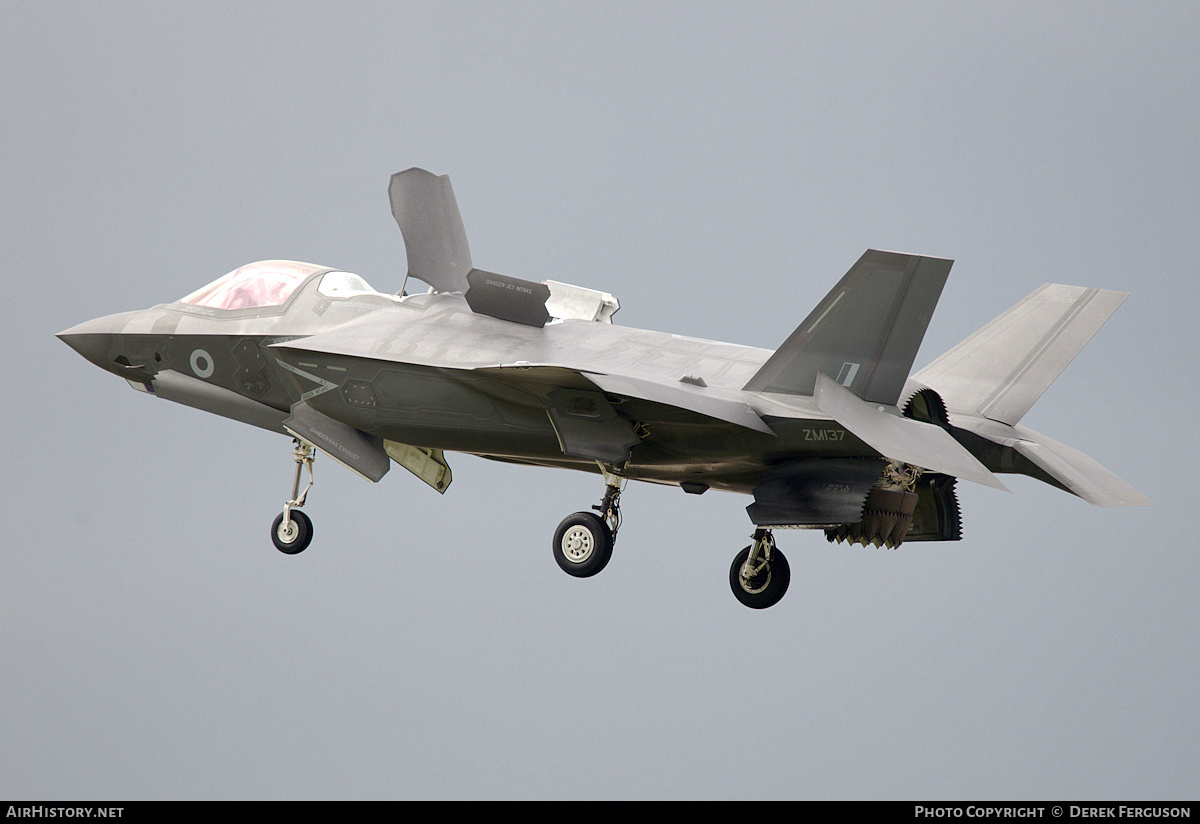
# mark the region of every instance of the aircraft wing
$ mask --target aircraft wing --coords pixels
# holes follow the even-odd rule
[[[748,404],[716,394],[680,381],[677,387],[660,382],[627,376],[582,372],[585,378],[607,393],[654,402],[683,409],[769,435],[775,434],[754,409]]]
[[[670,406],[769,435],[775,434],[736,387],[763,363],[764,351],[707,341],[686,341],[670,335],[623,328],[600,322],[570,321],[546,327],[507,321],[472,312],[460,297],[417,296],[408,300],[429,303],[423,308],[399,304],[351,326],[273,344],[271,348],[311,355],[337,356],[443,370],[446,374],[483,373],[502,383],[530,389],[539,396],[555,386],[593,387],[608,394]],[[692,373],[708,374],[712,386]],[[725,375],[718,384],[713,375]]]
[[[488,375],[505,384],[514,385],[530,384],[546,386],[562,383],[564,374],[577,375],[604,393],[673,407],[772,436],[775,434],[755,409],[745,402],[734,399],[723,391],[686,388],[682,382],[677,386],[645,378],[594,371],[578,364],[545,362],[537,363],[479,363],[456,367],[444,364],[386,358],[387,361],[431,368],[447,373],[457,372]],[[306,340],[274,344],[278,348],[293,349],[301,352],[322,353],[321,349]],[[325,354],[347,355],[336,349]],[[794,412],[785,409],[785,415],[794,416]]]

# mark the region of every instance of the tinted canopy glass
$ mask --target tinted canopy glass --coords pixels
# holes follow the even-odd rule
[[[183,298],[181,302],[193,305],[228,310],[279,306],[286,302],[298,286],[311,275],[329,268],[295,261],[272,260],[256,262],[238,268]]]

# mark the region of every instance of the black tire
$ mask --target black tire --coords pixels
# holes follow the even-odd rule
[[[271,528],[271,537],[276,548],[285,554],[294,555],[304,551],[310,544],[313,534],[313,529],[311,521],[305,513],[297,509],[292,509],[290,521],[293,528],[289,531],[282,530],[284,514],[281,512],[275,519]]]
[[[577,512],[564,519],[559,525],[555,533],[552,547],[555,560],[564,571],[575,577],[590,577],[602,571],[611,558],[613,546],[613,536],[606,522],[597,515],[587,512]]]
[[[784,555],[776,548],[772,549],[770,564],[748,582],[744,582],[741,576],[742,567],[749,557],[752,546],[748,546],[735,557],[730,572],[730,584],[734,595],[743,605],[755,609],[764,609],[775,605],[785,594],[790,582],[790,567]]]

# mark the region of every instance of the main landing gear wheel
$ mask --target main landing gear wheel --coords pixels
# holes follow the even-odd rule
[[[601,462],[600,468],[606,484],[606,490],[601,504],[592,507],[598,514],[587,512],[577,512],[564,519],[559,525],[555,533],[552,547],[555,560],[564,571],[575,577],[590,577],[602,571],[611,558],[618,528],[621,520],[619,503],[622,479],[614,470]]]
[[[743,605],[755,609],[764,609],[775,605],[785,595],[790,581],[790,568],[785,557],[775,546],[770,531],[761,530],[755,533],[755,544],[745,548],[736,556],[730,570],[730,584],[734,595]]]
[[[597,515],[587,512],[577,512],[564,519],[555,532],[553,543],[553,552],[555,560],[564,571],[575,577],[590,577],[602,571],[611,558],[614,540],[608,525]]]
[[[285,513],[280,513],[275,519],[272,525],[271,532],[272,541],[277,549],[286,554],[293,555],[301,552],[308,547],[313,535],[313,529],[311,521],[305,513],[294,508],[285,524]]]

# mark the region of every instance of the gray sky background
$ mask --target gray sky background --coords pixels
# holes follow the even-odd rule
[[[1196,799],[1200,766],[1197,510],[1197,245],[1200,223],[1200,6],[1192,2],[814,3],[4,3],[0,8],[0,235],[5,262],[1,420],[7,433],[0,569],[0,798],[801,798]],[[1101,510],[1031,479],[1005,477],[1014,495],[961,482],[964,541],[881,550],[835,547],[813,532],[778,533],[794,573],[789,595],[771,611],[747,611],[729,593],[727,568],[751,531],[743,496],[630,485],[615,559],[600,577],[576,581],[553,564],[549,538],[561,517],[599,501],[597,477],[451,457],[455,483],[442,498],[399,469],[374,486],[323,459],[308,503],[316,540],[294,559],[272,549],[267,529],[291,488],[289,440],[134,392],[54,339],[54,333],[92,317],[172,301],[244,262],[280,256],[344,268],[394,292],[405,268],[402,238],[388,210],[387,177],[411,165],[451,174],[477,266],[522,278],[564,280],[617,294],[620,324],[775,348],[868,246],[957,260],[917,362],[920,367],[1046,281],[1119,289],[1133,294],[1023,422],[1090,454],[1158,503],[1154,509]]]

